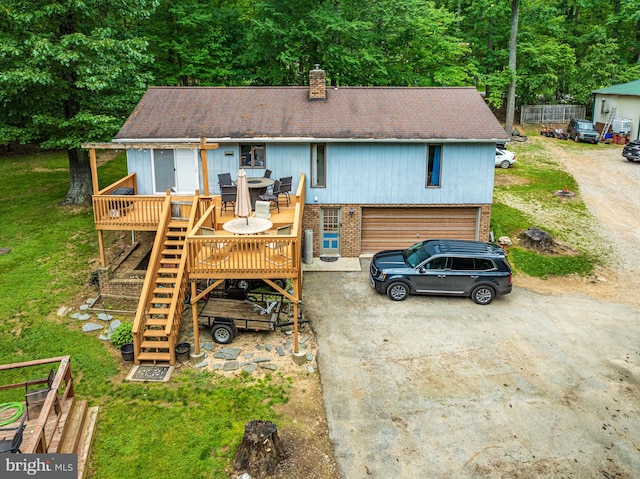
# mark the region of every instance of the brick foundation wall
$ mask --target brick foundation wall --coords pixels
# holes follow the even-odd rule
[[[142,290],[144,279],[117,279],[112,277],[112,272],[110,268],[101,268],[98,270],[100,294],[103,296],[135,298],[139,298]]]
[[[328,205],[306,204],[302,223],[303,235],[305,230],[313,230],[313,256],[317,258],[320,254],[320,212],[321,208],[340,208],[342,217],[341,238],[341,256],[346,257],[356,257],[360,256],[361,236],[360,230],[362,214],[362,208],[367,206],[378,207],[381,205]],[[464,208],[475,207],[480,209],[480,218],[478,230],[478,241],[489,241],[491,210],[491,204],[470,204],[468,205],[459,205]],[[454,207],[458,205],[425,205],[424,207]],[[393,205],[393,207],[417,207],[413,204],[405,205]],[[349,214],[352,207],[353,215]]]

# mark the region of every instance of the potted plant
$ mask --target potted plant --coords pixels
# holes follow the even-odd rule
[[[114,330],[111,336],[111,342],[116,348],[120,349],[123,361],[134,361],[133,342],[133,336],[132,332],[133,322],[124,322]]]

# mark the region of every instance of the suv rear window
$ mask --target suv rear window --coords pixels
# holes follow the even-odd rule
[[[451,267],[452,270],[461,270],[486,271],[496,269],[495,264],[491,260],[483,258],[473,258],[456,257],[452,258]]]

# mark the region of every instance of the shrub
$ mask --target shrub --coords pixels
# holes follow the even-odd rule
[[[133,322],[124,322],[116,328],[113,332],[111,336],[111,342],[118,350],[122,345],[133,342],[133,336],[132,332]]]

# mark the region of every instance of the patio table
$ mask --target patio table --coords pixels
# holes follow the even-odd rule
[[[248,218],[238,218],[225,222],[222,226],[225,231],[235,234],[246,235],[262,233],[272,228],[273,224],[269,219],[250,217]]]
[[[252,209],[255,209],[255,202],[258,198],[262,191],[269,187],[273,185],[275,180],[270,178],[258,177],[257,177],[247,179],[247,184],[249,188],[250,194],[251,199]]]

